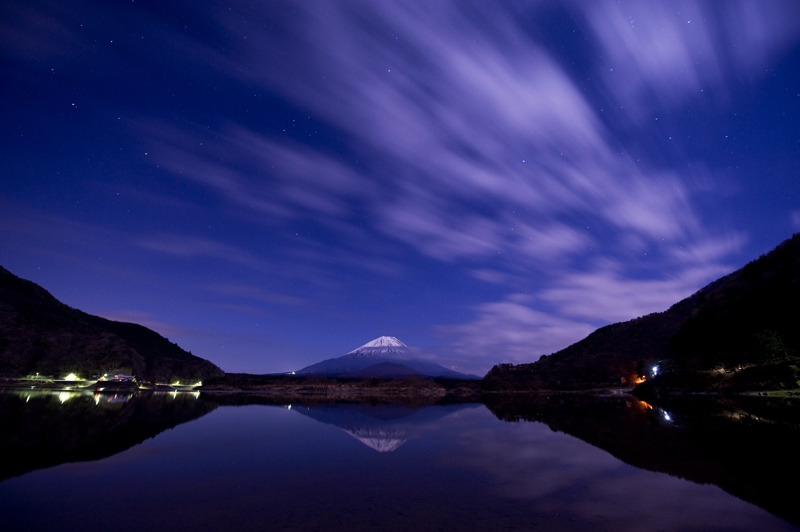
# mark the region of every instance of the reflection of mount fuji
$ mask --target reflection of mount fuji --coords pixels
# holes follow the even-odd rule
[[[320,406],[295,406],[291,409],[320,422],[336,426],[369,447],[379,452],[393,452],[408,440],[416,438],[434,426],[440,419],[466,408],[476,406],[472,404],[441,405],[418,408],[410,408],[399,405],[385,404],[372,406],[367,404],[331,404]]]

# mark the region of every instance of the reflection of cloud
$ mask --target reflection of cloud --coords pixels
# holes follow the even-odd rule
[[[473,421],[489,413],[484,410],[473,410],[472,421],[457,433],[459,452],[449,452],[441,457],[444,464],[454,467],[467,467],[487,476],[492,493],[526,508],[528,516],[541,512],[557,519],[569,515],[568,529],[591,529],[634,531],[658,529],[671,530],[689,530],[708,527],[712,522],[714,528],[737,530],[758,529],[765,518],[776,524],[782,522],[747,503],[736,499],[716,486],[699,484],[628,465],[601,449],[537,422],[495,423]]]

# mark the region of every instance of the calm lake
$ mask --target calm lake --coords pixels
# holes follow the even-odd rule
[[[694,406],[691,416],[642,403],[628,396],[591,399],[568,397],[425,406],[378,404],[276,404],[268,397],[190,393],[118,395],[19,391],[0,393],[0,521],[4,530],[523,530],[705,531],[800,530],[796,500],[798,420],[780,421],[781,405],[759,404],[748,410],[736,404]]]

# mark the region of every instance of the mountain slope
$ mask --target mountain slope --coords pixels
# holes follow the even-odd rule
[[[394,362],[380,362],[376,364],[344,374],[345,377],[360,378],[401,378],[411,376],[417,376],[421,375],[418,371],[408,366]]]
[[[17,277],[0,266],[0,376],[13,377],[36,373],[60,377],[72,372],[85,377],[116,373],[130,374],[146,380],[169,380],[175,378],[186,380],[201,380],[211,376],[223,374],[222,370],[210,362],[189,353],[153,331],[137,324],[117,322],[84,313],[61,303],[48,292],[36,284]]]
[[[444,377],[460,379],[473,379],[477,377],[460,373],[430,361],[421,358],[417,350],[411,348],[396,338],[387,336],[382,336],[365,344],[343,356],[330,359],[308,366],[296,372],[297,375],[306,376],[348,377],[352,376],[365,377],[386,377],[388,372],[394,374],[415,374],[428,377]]]
[[[581,389],[624,384],[643,376],[654,382],[679,379],[672,386],[687,389],[752,389],[789,388],[798,386],[800,359],[800,259],[800,235],[795,235],[761,258],[707,286],[663,312],[603,327],[579,342],[531,364],[495,366],[485,377],[484,384],[487,389]],[[654,380],[652,368],[657,365],[663,370]]]

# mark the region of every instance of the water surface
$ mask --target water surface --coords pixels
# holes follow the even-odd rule
[[[642,530],[798,530],[797,526],[712,484],[702,484],[630,465],[601,448],[538,421],[503,421],[483,404],[439,405],[415,409],[398,405],[342,404],[309,406],[257,404],[230,406],[218,399],[181,395],[150,397],[125,397],[104,405],[93,396],[76,396],[62,403],[57,396],[29,398],[4,394],[4,420],[19,431],[27,427],[25,409],[29,407],[42,420],[42,411],[63,412],[69,424],[80,425],[80,418],[98,414],[90,408],[116,412],[116,416],[99,415],[103,429],[92,436],[88,427],[63,428],[73,441],[59,442],[67,448],[87,446],[97,435],[118,432],[113,452],[95,456],[65,454],[65,460],[82,460],[49,466],[45,459],[40,467],[7,441],[13,436],[4,428],[5,451],[29,460],[31,469],[0,481],[0,510],[5,530],[99,530],[110,526],[115,530],[167,529],[180,530],[591,530],[637,531]],[[616,408],[634,408],[629,402],[615,401]],[[70,402],[81,414],[65,414]]]

